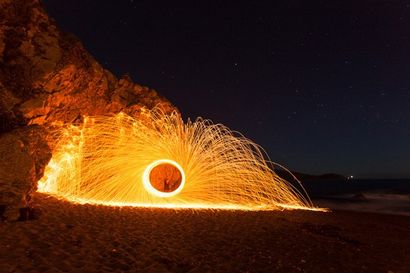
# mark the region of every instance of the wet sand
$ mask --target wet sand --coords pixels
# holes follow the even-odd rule
[[[410,272],[410,217],[339,211],[328,213],[301,211],[252,212],[238,211],[182,210],[127,208],[121,208],[86,205],[77,205],[42,194],[35,194],[35,203],[42,213],[37,220],[16,222],[0,222],[0,272],[373,272]]]

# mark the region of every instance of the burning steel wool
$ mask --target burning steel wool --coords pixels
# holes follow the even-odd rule
[[[177,112],[167,115],[157,109],[152,111],[144,110],[138,120],[122,113],[109,117],[86,117],[82,126],[71,126],[57,132],[58,140],[53,156],[45,171],[45,176],[38,182],[38,191],[53,194],[75,202],[107,205],[182,208],[243,209],[249,210],[294,208],[318,210],[314,208],[308,198],[289,183],[277,176],[272,170],[273,164],[266,159],[263,150],[257,145],[239,134],[235,134],[223,125],[199,118],[193,122],[189,120],[185,123]]]

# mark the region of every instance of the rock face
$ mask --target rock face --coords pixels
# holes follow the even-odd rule
[[[68,123],[81,122],[84,115],[114,114],[121,111],[137,117],[142,107],[150,108],[161,107],[165,113],[175,109],[172,104],[162,97],[154,90],[133,83],[129,77],[125,76],[119,79],[101,66],[84,48],[80,41],[72,35],[61,32],[53,20],[49,18],[39,0],[0,0],[0,150],[2,154],[0,165],[0,206],[13,206],[18,203],[23,207],[28,205],[29,194],[35,189],[36,181],[42,176],[44,168],[50,158],[50,150],[47,145],[47,127],[52,126],[61,126]],[[3,155],[9,159],[5,162]]]
[[[133,115],[143,106],[150,108],[159,105],[167,111],[172,109],[172,105],[153,90],[133,83],[127,76],[119,80],[108,71],[101,67],[74,36],[60,32],[55,24],[47,15],[38,0],[0,0],[0,110],[2,114],[3,130],[14,125],[29,124],[38,124],[42,125],[59,122],[69,123],[81,118],[82,115],[94,115],[112,113],[123,111]]]
[[[0,168],[0,203],[3,207],[3,217],[12,220],[17,220],[20,216],[19,209],[30,206],[30,195],[36,188],[37,181],[42,177],[45,166],[51,158],[51,152],[44,138],[45,133],[44,129],[39,126],[34,125],[20,128],[4,134],[0,135],[0,155],[1,159]]]

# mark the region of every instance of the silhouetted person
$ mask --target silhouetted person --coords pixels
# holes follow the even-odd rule
[[[164,181],[164,191],[169,191],[169,189],[170,183],[168,178],[167,177]]]

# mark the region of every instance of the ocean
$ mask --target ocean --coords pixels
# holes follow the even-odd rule
[[[332,181],[312,181],[304,182],[303,185],[315,206],[324,207],[336,210],[344,210],[392,214],[410,216],[410,179],[390,180],[372,180],[354,180]]]

